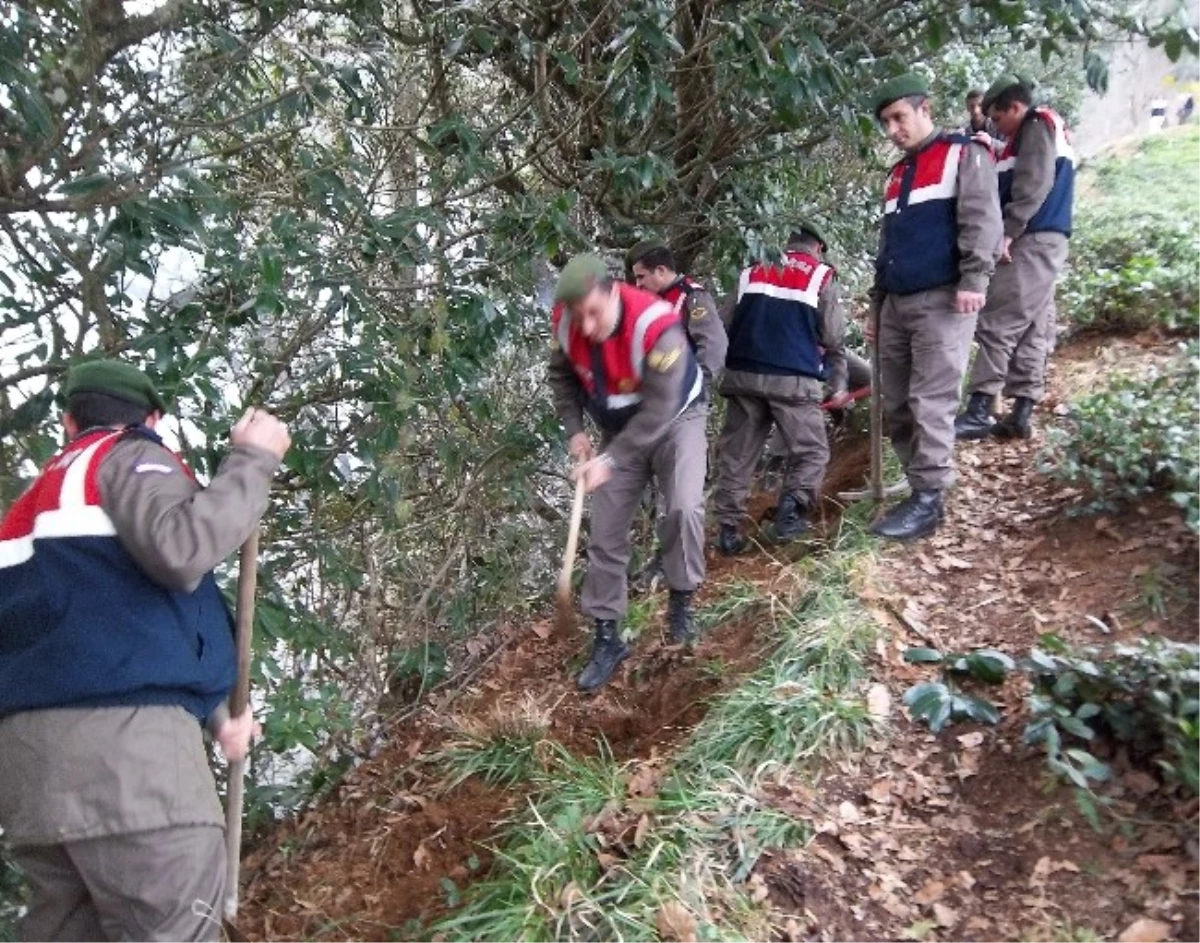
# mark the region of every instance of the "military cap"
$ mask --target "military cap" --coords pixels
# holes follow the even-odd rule
[[[637,242],[627,253],[626,260],[627,264],[631,266],[639,261],[652,251],[664,249],[668,248],[666,244],[660,240],[654,239],[648,239]]]
[[[554,295],[555,301],[569,303],[581,300],[592,290],[596,282],[608,276],[607,266],[601,258],[593,254],[580,254],[570,259],[564,267],[559,277]]]
[[[1001,95],[1013,87],[1022,85],[1031,90],[1034,83],[1030,78],[1013,73],[1005,73],[995,80],[989,87],[983,99],[982,104],[983,111],[987,113]]]
[[[797,237],[803,234],[806,234],[816,239],[820,242],[822,250],[827,250],[829,246],[828,240],[825,235],[823,229],[809,218],[799,218],[795,223],[788,241],[796,241]]]
[[[166,412],[166,404],[148,376],[130,364],[112,359],[102,359],[79,363],[68,370],[63,394],[67,399],[78,393],[102,393],[145,408],[149,411]]]
[[[906,73],[883,83],[876,91],[873,97],[873,112],[877,120],[883,109],[895,101],[912,96],[929,97],[929,88],[927,82],[919,76],[913,73]]]

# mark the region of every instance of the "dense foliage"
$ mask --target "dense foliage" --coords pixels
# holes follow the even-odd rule
[[[686,0],[452,3],[439,0],[338,0],[324,3],[176,0],[146,5],[50,0],[0,9],[0,505],[12,499],[57,442],[53,390],[68,361],[95,348],[128,355],[152,369],[181,417],[169,429],[201,473],[214,472],[230,422],[246,403],[266,403],[290,422],[296,437],[267,522],[254,682],[270,720],[252,771],[259,795],[284,806],[303,797],[303,770],[362,749],[367,714],[392,712],[460,663],[460,641],[541,596],[561,529],[564,481],[558,432],[541,385],[546,292],[554,264],[584,245],[616,250],[653,231],[668,238],[687,267],[718,281],[749,257],[773,250],[801,209],[827,218],[848,283],[862,276],[874,237],[876,190],[886,154],[863,106],[876,80],[910,65],[940,77],[942,120],[953,123],[965,87],[985,83],[1008,56],[1023,56],[1063,92],[1105,80],[1099,41],[1112,34],[1152,33],[1176,55],[1195,39],[1175,18],[1142,20],[1126,2],[1040,0],[793,5]],[[301,791],[263,792],[277,778]]]
[[[1065,422],[1049,430],[1042,458],[1043,468],[1058,478],[1083,485],[1087,490],[1086,509],[1114,509],[1120,502],[1137,499],[1153,492],[1165,493],[1183,510],[1189,527],[1194,531],[1200,528],[1200,442],[1197,435],[1200,411],[1196,396],[1200,375],[1200,354],[1193,342],[1184,356],[1153,369],[1145,376],[1117,375],[1102,390],[1074,402]]]

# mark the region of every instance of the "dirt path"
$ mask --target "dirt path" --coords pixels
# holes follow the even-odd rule
[[[1138,918],[1162,921],[1176,940],[1197,940],[1197,803],[1168,798],[1155,778],[1130,767],[1125,756],[1111,757],[1117,780],[1107,791],[1115,814],[1103,835],[1093,830],[1076,811],[1073,791],[1049,780],[1042,754],[1023,744],[1025,683],[1011,678],[995,700],[1005,716],[997,728],[958,723],[935,737],[896,707],[908,686],[937,675],[927,666],[905,664],[901,654],[910,645],[962,650],[987,645],[1021,658],[1050,630],[1072,643],[1091,644],[1152,634],[1195,643],[1197,634],[1197,544],[1172,506],[1155,500],[1111,517],[1068,517],[1077,494],[1032,470],[1041,436],[1026,444],[983,443],[960,448],[960,480],[945,529],[929,541],[883,553],[864,600],[889,631],[875,674],[891,691],[895,735],[830,774],[812,794],[777,797],[782,806],[817,823],[819,837],[804,851],[777,854],[763,867],[781,935],[807,939],[1115,939]],[[1112,344],[1100,354],[1092,343],[1061,355],[1050,408],[1111,363],[1153,358],[1162,353],[1147,341]]]

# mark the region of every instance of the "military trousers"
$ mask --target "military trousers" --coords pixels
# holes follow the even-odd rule
[[[994,395],[1006,390],[1007,395],[1027,397],[1037,402],[1044,397],[1045,370],[1053,337],[1047,319],[1053,317],[1055,285],[1067,258],[1068,240],[1064,234],[1051,232],[1036,232],[1023,235],[1014,241],[1010,249],[1012,261],[998,265],[989,288],[987,303],[979,315],[975,338],[978,348],[968,387],[970,392]]]
[[[960,404],[960,387],[969,356],[971,340],[976,330],[976,314],[964,315],[956,311],[956,288],[948,286],[906,295],[887,294],[880,312],[880,335],[877,341],[880,360],[883,407],[892,444],[913,490],[943,490],[954,484],[954,420]]]
[[[784,462],[782,494],[791,494],[812,507],[817,506],[829,456],[824,414],[820,407],[821,388],[817,380],[800,377],[758,376],[737,371],[727,374],[721,389],[728,399],[725,422],[718,441],[716,485],[714,507],[720,524],[737,527],[743,519],[754,472],[763,449],[774,427],[779,438]]]
[[[1057,309],[1053,296],[1042,314],[1021,337],[1013,353],[1003,389],[1003,396],[1007,398],[1025,397],[1039,403],[1044,397],[1047,365],[1057,343]]]
[[[627,567],[630,555],[632,523],[647,484],[654,478],[662,495],[663,516],[658,531],[662,541],[664,572],[669,589],[687,591],[697,589],[705,575],[704,540],[704,488],[707,460],[706,428],[708,408],[703,403],[691,406],[674,419],[659,442],[641,459],[614,468],[611,479],[592,494],[586,571],[581,597],[582,613],[596,619],[623,619],[628,605]]]
[[[210,825],[181,826],[46,845],[19,845],[10,850],[13,859],[26,875],[32,888],[32,900],[21,926],[22,939],[33,941],[110,941],[135,940],[214,941],[220,938],[222,901],[226,877],[224,830]]]

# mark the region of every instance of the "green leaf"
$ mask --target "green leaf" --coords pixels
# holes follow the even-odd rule
[[[1094,731],[1087,725],[1075,717],[1069,716],[1060,719],[1059,723],[1063,730],[1075,736],[1089,740],[1094,737]]]
[[[103,189],[115,183],[112,177],[103,173],[96,173],[73,179],[63,184],[58,188],[63,195],[74,196],[88,195]]]
[[[1015,667],[1014,661],[1006,654],[992,650],[979,650],[967,656],[967,666],[971,674],[978,679],[991,684],[998,684],[1003,682],[1008,671]]]
[[[938,663],[942,661],[943,657],[941,653],[934,649],[926,647],[910,647],[904,652],[903,657],[906,662],[915,664],[932,663]]]
[[[967,716],[978,722],[994,725],[1000,721],[1001,717],[999,710],[987,700],[973,695],[964,695],[960,698]]]

